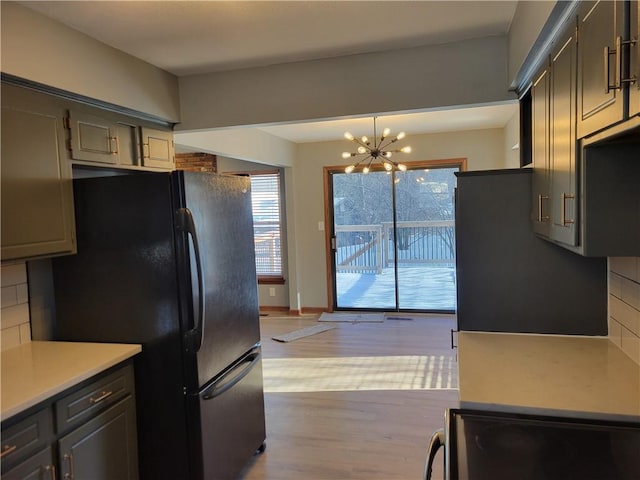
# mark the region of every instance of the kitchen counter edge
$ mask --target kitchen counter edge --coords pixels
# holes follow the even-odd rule
[[[0,417],[3,422],[35,405],[48,399],[142,352],[142,345],[135,344],[38,341],[33,341],[1,352],[1,370]]]

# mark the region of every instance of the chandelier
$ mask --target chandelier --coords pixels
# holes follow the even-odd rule
[[[363,164],[362,173],[368,174],[374,161],[380,161],[387,172],[391,172],[394,168],[404,172],[407,168],[404,164],[396,162],[390,159],[393,153],[411,153],[411,147],[407,146],[396,149],[390,149],[388,148],[406,136],[404,132],[400,132],[397,136],[390,138],[390,128],[384,128],[379,140],[377,136],[376,125],[376,116],[374,119],[373,144],[365,135],[359,139],[354,137],[351,133],[345,132],[344,137],[358,145],[356,153],[342,152],[342,158],[345,159],[356,157],[357,161],[344,168],[346,173],[352,173],[359,166]]]

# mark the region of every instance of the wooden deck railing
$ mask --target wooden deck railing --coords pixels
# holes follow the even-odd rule
[[[394,238],[393,224],[389,222],[376,225],[341,225],[335,227],[337,256],[337,272],[381,273],[382,269],[393,265],[396,259],[396,251],[398,265],[435,264],[451,264],[455,262],[455,229],[453,219],[442,221],[415,221],[397,222],[397,239]]]

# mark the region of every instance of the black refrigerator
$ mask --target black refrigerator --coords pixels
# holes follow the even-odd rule
[[[531,169],[505,169],[456,173],[457,181],[455,204],[457,296],[457,321],[459,330],[474,331],[583,335],[607,335],[607,259],[581,256],[537,236],[532,230]]]
[[[248,177],[177,171],[164,173],[146,173],[74,180],[78,254],[53,260],[53,269],[56,309],[55,339],[69,341],[140,343],[143,351],[135,360],[140,477],[145,479],[231,480],[237,478],[255,452],[264,450],[265,426],[260,337],[250,184]]]

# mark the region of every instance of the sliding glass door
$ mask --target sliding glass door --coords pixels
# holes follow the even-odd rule
[[[364,309],[368,310],[446,312],[455,310],[455,233],[453,211],[455,172],[460,170],[463,162],[439,162],[417,163],[409,166],[406,172],[372,171],[368,174],[356,173],[347,174],[337,169],[329,173],[329,181],[331,217],[333,221],[331,235],[333,305],[335,309]]]

